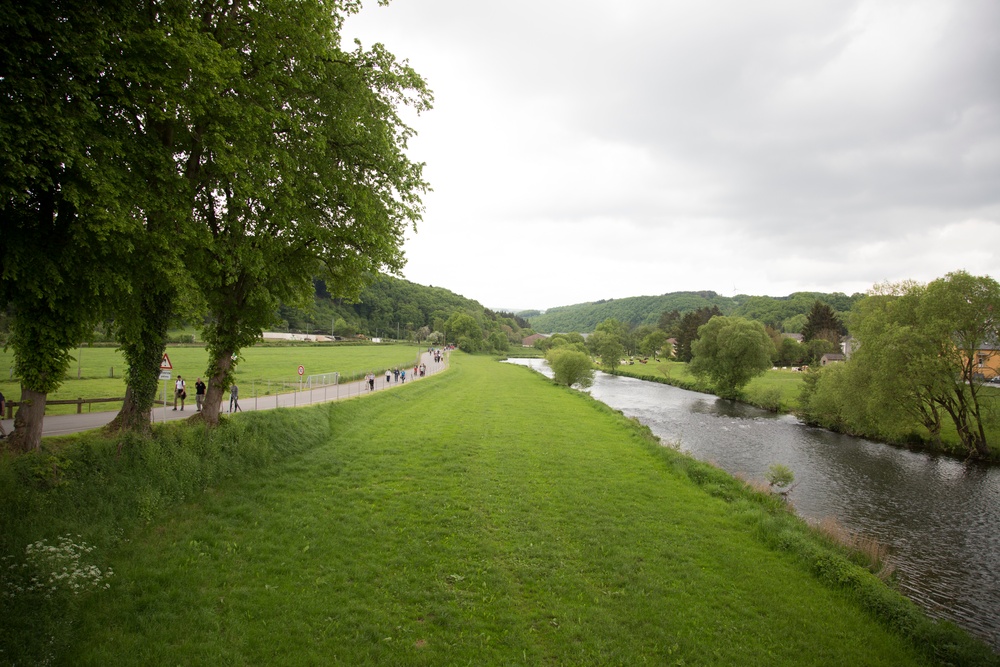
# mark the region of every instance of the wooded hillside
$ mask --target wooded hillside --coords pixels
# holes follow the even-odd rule
[[[518,340],[522,329],[527,329],[528,322],[511,314],[491,311],[475,300],[469,299],[444,288],[420,285],[409,281],[382,275],[363,290],[357,303],[331,297],[322,280],[314,280],[315,298],[311,308],[304,308],[282,305],[278,313],[280,330],[308,333],[330,333],[332,326],[337,336],[349,336],[360,333],[372,337],[408,338],[410,334],[426,327],[431,331],[443,331],[447,320],[457,312],[468,314],[486,331],[492,330],[494,325],[508,325]]]
[[[643,296],[604,300],[549,309],[544,314],[533,314],[529,319],[532,328],[539,332],[592,332],[601,321],[611,318],[636,326],[656,324],[662,313],[676,310],[681,314],[703,308],[717,307],[725,315],[736,315],[759,321],[780,331],[797,332],[813,304],[818,300],[828,304],[839,314],[846,313],[861,294],[849,296],[839,293],[798,292],[782,297],[738,295],[728,298],[712,291],[666,293],[659,296]],[[790,321],[798,316],[801,320]]]

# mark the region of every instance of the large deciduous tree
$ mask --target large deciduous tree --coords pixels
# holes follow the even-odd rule
[[[214,36],[197,19],[198,15],[192,2],[148,2],[136,17],[118,51],[115,71],[122,91],[121,104],[112,117],[134,138],[123,157],[136,184],[130,195],[143,214],[140,233],[118,240],[130,248],[122,263],[130,279],[115,296],[115,330],[126,365],[126,397],[121,411],[108,428],[148,431],[157,388],[157,377],[167,340],[167,329],[181,310],[193,318],[200,318],[195,276],[190,275],[184,259],[197,233],[191,216],[198,164],[210,135],[211,118],[202,112],[216,103],[225,88],[227,62]],[[200,5],[203,11],[214,11],[211,2]]]
[[[618,334],[618,330],[612,327],[597,330],[587,338],[586,345],[593,355],[601,359],[601,364],[612,372],[616,370],[626,352],[625,348]]]
[[[237,351],[255,342],[272,319],[279,302],[312,295],[313,277],[323,270],[327,289],[336,296],[357,297],[367,278],[381,271],[398,272],[403,266],[403,231],[421,215],[422,165],[410,161],[404,153],[413,131],[399,118],[398,105],[409,104],[419,111],[429,108],[430,96],[421,77],[382,48],[342,50],[339,35],[346,8],[318,0],[293,3],[239,3],[201,10],[202,29],[211,31],[230,63],[219,99],[207,109],[206,138],[196,166],[194,216],[200,236],[187,260],[207,305],[210,319],[204,333],[210,352],[204,418],[216,423],[223,392],[229,384]]]
[[[738,317],[716,316],[698,329],[698,337],[692,345],[693,358],[689,367],[695,375],[710,378],[721,397],[736,398],[741,389],[752,379],[770,368],[774,346],[761,323]]]
[[[994,346],[1000,335],[997,313],[1000,309],[1000,285],[990,277],[978,277],[959,270],[924,286],[913,282],[878,285],[854,307],[851,330],[858,342],[858,349],[837,379],[845,388],[831,392],[826,372],[820,374],[805,397],[806,413],[824,413],[828,420],[844,425],[847,430],[893,438],[902,437],[922,426],[933,441],[940,441],[943,424],[950,417],[961,443],[972,456],[989,457],[980,396],[983,379],[978,375],[977,352]],[[815,407],[819,396],[823,409]],[[839,414],[832,418],[837,402]]]
[[[71,360],[69,351],[89,335],[106,310],[107,296],[121,281],[119,237],[134,230],[135,220],[123,194],[127,176],[116,158],[128,136],[116,133],[109,119],[109,106],[116,95],[109,55],[121,39],[132,5],[67,0],[62,2],[29,0],[3,4],[1,21],[5,29],[0,51],[0,209],[3,224],[0,233],[0,306],[12,309],[11,340],[22,393],[10,446],[21,451],[39,447],[47,394],[60,385]]]
[[[483,334],[482,329],[476,319],[466,312],[456,311],[449,317],[444,326],[445,330],[446,341],[456,341],[463,351],[473,353],[481,351],[483,347]]]
[[[400,106],[428,109],[431,97],[420,76],[381,47],[341,49],[340,32],[345,16],[359,9],[360,2],[323,0],[243,2],[178,0],[111,3],[29,0],[19,5],[5,4],[3,19],[11,32],[2,49],[0,144],[4,147],[2,300],[15,314],[13,343],[27,391],[44,394],[61,380],[69,359],[67,350],[79,343],[109,303],[128,367],[126,401],[115,426],[147,429],[168,325],[184,304],[202,303],[209,312],[205,333],[210,353],[206,419],[215,422],[237,350],[254,342],[272,319],[278,301],[293,302],[312,293],[312,278],[323,270],[333,296],[356,297],[368,276],[401,270],[403,233],[421,214],[422,167],[404,154],[412,132],[397,113]],[[28,394],[20,419],[40,419],[45,397]]]

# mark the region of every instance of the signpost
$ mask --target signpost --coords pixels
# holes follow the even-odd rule
[[[302,388],[302,378],[304,374],[304,370],[305,370],[303,365],[299,365],[297,370],[300,380],[300,385],[299,389],[301,392]]]
[[[161,361],[159,379],[164,381],[163,392],[163,421],[166,421],[167,389],[167,383],[171,378],[172,365],[168,356],[165,352]]]

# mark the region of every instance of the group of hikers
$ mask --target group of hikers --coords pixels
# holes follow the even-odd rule
[[[184,410],[185,401],[187,397],[186,388],[186,382],[179,374],[175,383],[174,404],[173,411],[178,410],[178,402],[180,405],[180,411]],[[195,385],[196,393],[196,411],[201,412],[203,408],[205,399],[206,385],[199,376],[196,381]],[[238,385],[234,382],[230,388],[230,405],[229,412],[242,411],[239,405],[238,398]]]
[[[385,386],[388,387],[392,383],[405,383],[407,378],[407,369],[396,367],[397,368],[385,370]],[[415,364],[409,376],[412,379],[425,376],[427,372],[427,368],[426,363]],[[366,375],[365,380],[368,386],[369,391],[375,391],[376,376],[372,371]],[[435,363],[440,363],[443,359],[443,354],[441,350],[431,348],[427,351],[432,354],[432,357]]]

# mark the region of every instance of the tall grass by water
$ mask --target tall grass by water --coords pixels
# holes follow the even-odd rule
[[[791,516],[782,502],[662,445],[643,427],[580,393],[561,388],[525,369],[454,354],[450,370],[401,389],[325,406],[238,415],[215,431],[180,425],[158,426],[153,440],[129,440],[116,457],[117,444],[86,436],[40,453],[0,460],[0,544],[5,562],[42,576],[45,565],[24,551],[34,543],[56,546],[67,535],[78,546],[79,565],[113,573],[75,593],[62,587],[12,596],[10,582],[30,583],[28,575],[5,576],[1,660],[25,656],[72,664],[492,665],[497,664],[832,665],[997,664],[996,656],[953,626],[929,621],[910,603],[875,578],[850,554]]]

